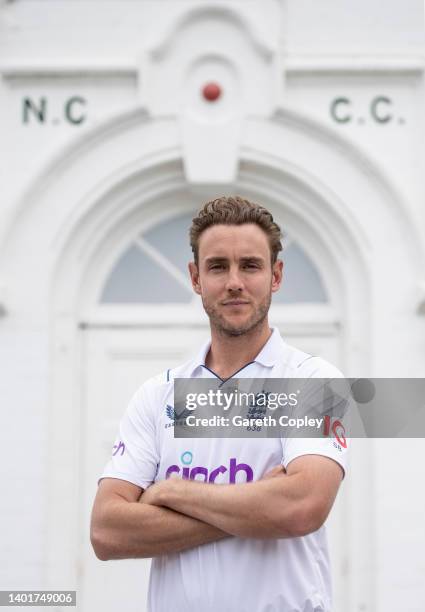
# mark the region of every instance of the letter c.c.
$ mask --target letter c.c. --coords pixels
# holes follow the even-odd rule
[[[350,100],[345,97],[340,97],[333,100],[331,104],[330,111],[331,116],[336,122],[341,123],[346,123],[351,121],[352,117],[349,113],[343,116],[338,112],[338,108],[342,105],[350,105]]]

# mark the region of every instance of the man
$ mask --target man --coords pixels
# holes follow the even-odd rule
[[[102,560],[153,556],[149,594],[150,612],[225,612],[326,612],[330,610],[330,568],[323,524],[331,508],[345,471],[346,449],[329,438],[311,439],[288,438],[174,439],[171,423],[174,378],[278,378],[341,377],[340,372],[320,358],[312,357],[284,343],[277,329],[271,330],[267,321],[272,294],[281,286],[283,262],[278,259],[281,233],[268,210],[241,198],[220,198],[206,204],[192,223],[190,234],[194,261],[188,265],[194,291],[200,295],[210,321],[211,339],[190,362],[145,382],[133,398],[120,425],[118,448],[102,475],[92,514],[91,539],[96,555]]]

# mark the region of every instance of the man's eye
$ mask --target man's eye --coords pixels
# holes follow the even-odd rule
[[[243,267],[250,269],[257,269],[259,266],[257,264],[253,263],[247,263],[243,265],[245,266]]]
[[[221,264],[214,264],[209,267],[210,270],[220,270],[224,269],[224,266]]]

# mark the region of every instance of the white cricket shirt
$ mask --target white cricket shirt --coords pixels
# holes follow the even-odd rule
[[[249,539],[232,537],[179,553],[160,556],[152,560],[148,602],[149,612],[281,612],[329,612],[331,608],[331,574],[325,530],[323,526],[315,532],[302,537],[275,539]],[[122,479],[144,488],[172,473],[211,482],[226,484],[260,479],[269,470],[280,463],[286,467],[296,457],[308,454],[324,455],[338,462],[345,472],[348,450],[333,438],[288,438],[174,439],[173,378],[214,377],[214,373],[205,367],[205,358],[210,346],[209,341],[193,360],[146,381],[134,395],[120,424],[119,435],[113,448],[113,455],[101,476]],[[337,378],[342,376],[339,370],[321,358],[311,356],[285,343],[276,328],[254,361],[235,373],[236,378],[310,378]]]

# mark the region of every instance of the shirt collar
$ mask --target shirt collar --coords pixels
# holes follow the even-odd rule
[[[254,360],[254,362],[258,363],[267,367],[273,367],[275,364],[281,351],[283,344],[283,340],[278,329],[274,327],[272,330],[272,334],[264,346]],[[188,374],[189,377],[193,376],[197,368],[205,366],[205,360],[211,345],[211,340],[209,340],[203,344],[200,349],[191,362]]]
[[[190,364],[190,371],[188,372],[188,376],[191,377],[197,369],[205,365],[205,361],[206,357],[211,345],[211,339],[207,340],[209,341],[204,342],[200,349],[193,359]]]
[[[272,328],[272,333],[270,337],[255,359],[254,361],[263,365],[267,367],[273,367],[278,359],[282,349],[283,341],[278,328]]]

